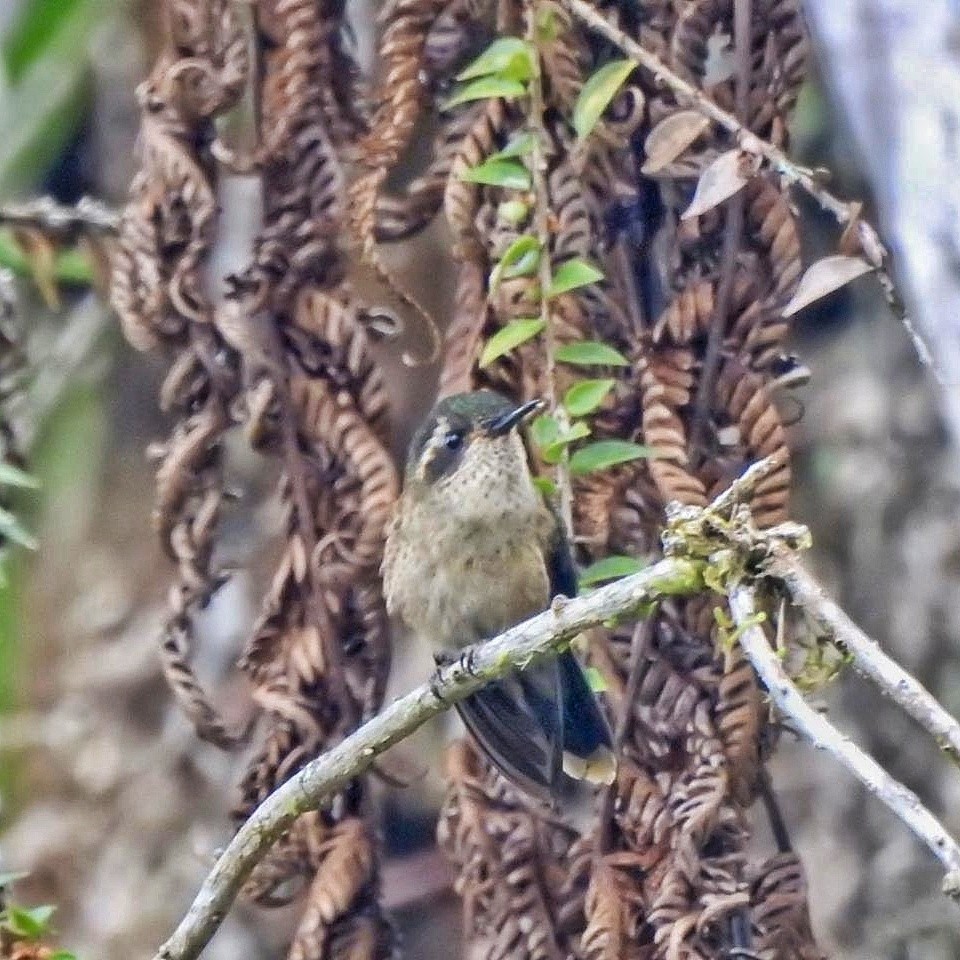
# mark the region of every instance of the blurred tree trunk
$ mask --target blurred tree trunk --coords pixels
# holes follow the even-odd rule
[[[941,382],[940,401],[943,416],[955,445],[960,446],[960,176],[960,4],[955,0],[806,0],[805,8],[828,85],[836,103],[841,104],[873,189],[885,238],[895,256],[897,271],[919,334],[928,346]]]

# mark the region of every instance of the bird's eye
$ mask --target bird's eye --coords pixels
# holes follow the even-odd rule
[[[446,449],[453,451],[459,450],[463,442],[463,434],[455,431],[451,431],[445,435],[443,442]]]

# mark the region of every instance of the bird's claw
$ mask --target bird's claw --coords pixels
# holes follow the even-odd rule
[[[442,691],[441,678],[441,674],[444,668],[448,667],[455,662],[455,657],[446,651],[434,651],[433,656],[434,662],[437,668],[431,678],[429,684],[431,691],[438,701],[445,706],[449,706]]]
[[[461,654],[458,664],[459,669],[468,675],[473,677],[475,670],[475,649],[471,647]]]
[[[432,695],[445,707],[449,705],[442,691],[441,670],[439,667],[432,675],[429,682],[429,685]]]

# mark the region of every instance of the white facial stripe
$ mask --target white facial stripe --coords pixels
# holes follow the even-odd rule
[[[450,430],[450,425],[449,420],[445,417],[438,417],[435,428],[428,442],[428,447],[432,448],[440,445],[443,439]]]
[[[449,420],[442,416],[437,418],[436,426],[424,447],[417,473],[421,478],[425,477],[427,469],[435,457],[437,452],[450,428]]]

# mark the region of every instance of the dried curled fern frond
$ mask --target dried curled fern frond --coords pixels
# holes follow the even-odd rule
[[[360,144],[360,169],[350,189],[351,222],[364,257],[391,286],[396,286],[376,253],[376,227],[378,198],[391,168],[397,161],[413,130],[426,98],[423,77],[428,38],[431,28],[444,10],[444,0],[392,0],[380,15],[385,25],[379,48],[379,57],[384,72],[378,87],[380,99],[371,119],[370,131]],[[405,291],[397,291],[410,300]]]
[[[566,122],[584,80],[610,53],[546,1],[537,6],[548,26],[539,41],[547,101],[544,149],[551,263],[579,257],[601,265],[608,280],[551,302],[554,343],[602,339],[630,358],[630,367],[595,370],[615,383],[591,421],[593,435],[643,442],[657,450],[655,458],[575,480],[574,519],[583,558],[653,552],[667,502],[703,504],[755,459],[772,454],[779,465],[751,500],[757,524],[768,527],[789,516],[789,452],[782,418],[773,399],[774,372],[782,362],[787,326],[781,312],[800,274],[799,234],[794,213],[775,182],[753,177],[743,192],[744,221],[732,259],[723,253],[732,224],[724,206],[681,220],[702,171],[733,143],[698,117],[679,118],[692,132],[672,156],[658,156],[649,181],[631,148],[648,142],[655,126],[683,112],[670,94],[637,73],[584,144],[573,139]],[[722,647],[709,601],[672,604],[656,614],[644,649],[636,651],[637,631],[612,630],[594,654],[622,697],[629,690],[621,767],[602,859],[587,856],[586,933],[578,948],[590,956],[719,957],[735,946],[750,949],[752,900],[744,812],[757,790],[767,718],[753,673],[735,651]],[[489,278],[503,252],[534,227],[531,220],[505,220],[498,211],[509,194],[500,187],[462,181],[462,173],[489,158],[526,125],[521,104],[484,100],[451,163],[444,205],[460,266],[455,314],[446,339],[441,391],[491,387],[523,399],[548,392],[542,344],[530,340],[479,369],[482,345],[509,322],[538,313],[536,277]],[[733,0],[686,0],[604,9],[622,29],[662,55],[673,68],[731,108],[736,80],[716,74],[716,47],[733,34]],[[806,67],[800,6],[789,0],[764,0],[753,5],[748,124],[780,144]],[[455,769],[440,837],[460,865],[468,935],[477,937],[477,916],[495,915],[496,854],[479,828],[502,801],[485,786],[482,771],[462,763]],[[719,362],[708,372],[708,347],[720,325]],[[519,5],[505,5],[500,23],[519,22]],[[561,393],[571,381],[559,370],[551,387]]]
[[[179,581],[170,591],[170,617],[162,639],[163,668],[175,694],[202,737],[228,747],[241,736],[221,719],[192,670],[193,619],[222,583],[213,558],[217,523],[223,502],[222,443],[231,422],[229,409],[240,388],[237,356],[215,331],[213,310],[205,291],[204,265],[214,242],[215,193],[212,158],[201,145],[213,139],[213,117],[233,104],[241,92],[246,70],[245,46],[229,5],[180,2],[170,5],[168,43],[149,79],[137,90],[143,116],[140,143],[141,168],[132,185],[130,199],[121,218],[111,280],[111,300],[129,340],[141,350],[161,346],[174,358],[161,392],[163,408],[177,417],[169,439],[157,448],[157,503],[153,519],[166,549],[178,565]]]
[[[464,930],[472,955],[495,960],[526,958],[533,960],[561,960],[573,950],[582,924],[582,893],[570,888],[569,855],[575,832],[555,819],[528,807],[526,799],[504,781],[464,740],[451,745],[446,761],[450,787],[437,829],[441,848],[460,867],[456,887],[463,898]]]
[[[386,446],[389,432],[385,392],[354,293],[343,283],[338,238],[345,212],[343,165],[362,122],[344,93],[346,54],[341,43],[342,8],[298,0],[271,0],[258,6],[254,24],[264,57],[251,81],[261,129],[255,161],[263,179],[264,219],[247,267],[228,279],[226,295],[214,306],[206,273],[215,238],[215,119],[245,91],[248,36],[233,20],[234,5],[218,0],[170,0],[168,41],[143,91],[142,165],[121,222],[112,293],[129,338],[141,348],[165,346],[173,357],[161,401],[176,419],[169,442],[158,448],[156,525],[179,570],[163,645],[166,672],[178,699],[203,736],[227,747],[254,730],[261,743],[243,780],[237,814],[244,818],[269,792],[380,707],[389,667],[387,620],[378,578],[386,524],[397,493],[397,471]],[[240,665],[249,677],[257,713],[253,730],[233,731],[220,719],[192,671],[193,617],[222,582],[215,568],[216,527],[223,504],[224,436],[239,426],[252,446],[277,459],[283,469],[278,489],[286,522],[280,559]],[[299,958],[388,957],[393,950],[393,932],[379,910],[378,852],[363,781],[348,785],[326,810],[300,818],[250,880],[249,894],[261,904],[279,904],[303,894],[307,903],[290,954]]]

